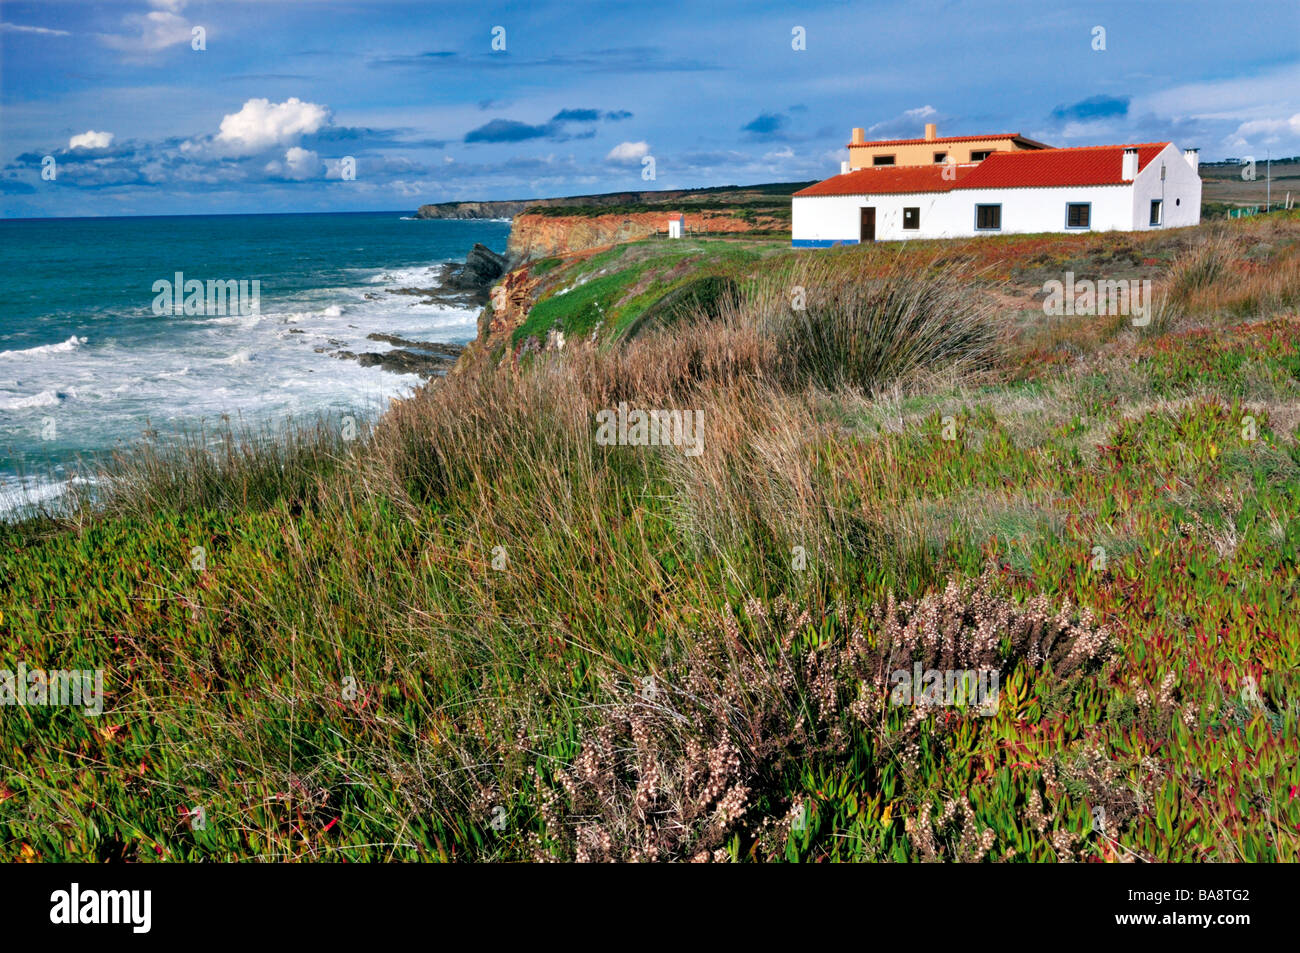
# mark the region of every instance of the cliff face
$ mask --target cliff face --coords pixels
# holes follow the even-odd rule
[[[671,208],[661,211],[572,216],[521,214],[514,219],[508,245],[508,253],[512,260],[521,261],[560,255],[606,245],[639,240],[661,233],[666,233],[669,214],[677,214]],[[726,210],[705,210],[696,212],[684,211],[686,232],[740,233],[770,227],[770,223],[742,218]]]
[[[419,219],[480,219],[511,218],[524,208],[534,203],[520,200],[516,201],[482,202],[460,202],[421,206],[417,211],[415,217]]]

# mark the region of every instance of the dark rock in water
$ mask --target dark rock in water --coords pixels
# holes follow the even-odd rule
[[[464,349],[464,345],[436,342],[428,342],[406,339],[396,335],[375,332],[367,335],[367,339],[391,344],[395,346],[431,352],[445,356],[453,359],[457,358]]]
[[[475,243],[467,256],[465,264],[445,277],[444,282],[447,287],[469,291],[487,291],[495,280],[505,273],[508,263],[506,257],[496,253],[480,243]]]
[[[432,287],[424,288],[414,287],[385,289],[391,293],[418,296],[423,299],[421,303],[461,307],[483,306],[487,303],[491,287],[510,267],[509,258],[493,251],[480,243],[475,243],[464,263],[445,263],[436,270]]]
[[[455,363],[460,354],[465,349],[462,345],[434,342],[411,341],[394,335],[371,333],[368,339],[390,343],[396,346],[387,352],[366,352],[356,353],[346,350],[334,351],[334,356],[340,359],[355,360],[363,367],[377,366],[391,372],[405,374],[417,374],[427,379],[444,375]]]

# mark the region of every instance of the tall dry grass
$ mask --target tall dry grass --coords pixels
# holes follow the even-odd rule
[[[315,495],[324,480],[365,442],[365,423],[325,415],[308,422],[289,420],[277,426],[254,426],[241,421],[226,421],[216,430],[201,428],[164,438],[153,436],[84,463],[94,479],[72,482],[64,509],[82,519],[92,513],[145,517],[161,511],[177,512],[194,509],[261,509],[283,500],[300,504]]]
[[[639,336],[621,347],[576,340],[562,352],[543,353],[498,368],[481,361],[394,408],[377,427],[365,481],[404,502],[412,511],[454,500],[487,539],[518,538],[533,519],[559,533],[576,522],[600,528],[607,501],[632,486],[667,497],[676,530],[690,545],[711,553],[779,552],[792,554],[789,566],[772,568],[779,578],[790,572],[798,551],[820,565],[843,565],[852,548],[869,545],[873,535],[858,515],[837,510],[817,453],[824,428],[815,410],[817,392],[849,388],[863,393],[946,369],[958,375],[986,366],[997,354],[1000,335],[990,298],[981,294],[967,265],[932,262],[915,272],[899,256],[883,261],[863,257],[805,258],[751,281],[722,304],[721,317],[700,316],[684,325]],[[596,413],[624,402],[641,409],[692,410],[702,422],[704,453],[696,458],[675,447],[627,449],[598,447],[594,440]],[[523,517],[509,499],[527,499],[533,510]],[[792,289],[802,289],[801,308],[792,307]]]
[[[1277,232],[1277,223],[1267,223],[1273,227],[1260,226],[1252,230],[1220,228],[1178,256],[1170,266],[1166,281],[1168,304],[1175,314],[1188,317],[1214,317],[1249,318],[1270,315],[1300,307],[1300,249]]]
[[[994,296],[982,285],[982,276],[963,260],[934,260],[919,265],[903,249],[874,255],[801,257],[759,281],[739,307],[745,317],[755,321],[774,341],[784,378],[793,385],[812,384],[829,389],[849,387],[870,391],[923,370],[941,366],[970,371],[986,366],[996,354],[1001,329]]]

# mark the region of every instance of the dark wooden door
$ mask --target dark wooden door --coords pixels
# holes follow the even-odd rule
[[[861,219],[860,242],[870,242],[875,240],[875,207],[865,207],[861,209]]]

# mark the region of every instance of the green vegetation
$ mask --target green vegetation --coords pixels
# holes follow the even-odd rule
[[[530,273],[547,278],[542,293],[525,320],[511,335],[516,343],[532,338],[542,339],[554,327],[572,336],[590,333],[599,325],[607,335],[626,335],[646,311],[686,285],[711,276],[728,277],[776,252],[783,251],[789,242],[746,236],[739,240],[717,239],[676,240],[671,243],[653,240],[617,245],[588,257],[572,256],[559,267],[549,266],[540,272],[534,267]]]
[[[204,442],[119,456],[99,508],[0,526],[0,667],[104,668],[107,710],[96,719],[65,708],[5,707],[0,725],[0,854],[6,859],[164,860],[301,859],[1107,860],[1294,861],[1300,856],[1300,443],[1300,214],[1155,235],[1041,236],[794,253],[765,242],[638,243],[551,266],[518,343],[551,327],[605,332],[555,350],[477,362],[393,408],[370,432],[334,441],[329,422],[289,443],[228,440],[207,463]],[[1111,317],[1044,318],[1035,284],[1068,261],[1115,279],[1155,271],[1164,320],[1141,329]],[[891,705],[889,672],[912,665],[1001,671],[997,712]],[[700,411],[705,452],[595,443],[595,413],[618,404]],[[615,337],[664,295],[712,274],[736,287],[684,324]],[[794,279],[804,284],[806,313],[786,313]]]
[[[687,281],[663,295],[626,326],[625,336],[630,338],[653,329],[663,329],[685,321],[718,319],[739,294],[739,286],[733,277],[722,275],[705,275]]]

